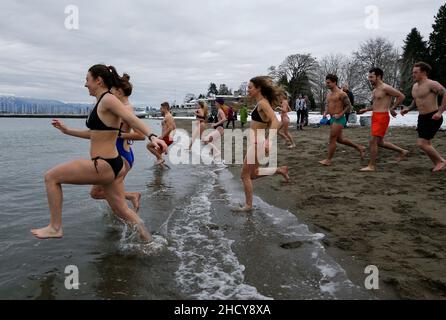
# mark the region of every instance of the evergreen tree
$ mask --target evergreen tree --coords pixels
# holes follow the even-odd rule
[[[435,80],[440,82],[441,84],[446,85],[446,4],[443,4],[440,8],[433,25],[433,30],[430,35],[429,42],[429,46],[431,57],[431,62],[433,69],[432,73],[430,77]]]
[[[401,89],[406,96],[406,100],[402,103],[405,104],[409,103],[412,99],[411,92],[412,84],[413,86],[412,73],[413,66],[417,61],[422,61],[429,62],[429,53],[426,41],[424,41],[422,36],[416,28],[413,28],[406,38],[404,42],[402,59],[401,74]]]
[[[214,83],[210,83],[208,90],[207,96],[208,95],[209,97],[211,94],[216,95],[218,94],[218,90],[216,84]]]

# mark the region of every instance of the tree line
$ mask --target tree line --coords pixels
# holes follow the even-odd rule
[[[409,104],[412,98],[411,94],[412,82],[412,70],[413,64],[419,61],[424,61],[430,64],[434,70],[430,77],[446,86],[446,4],[443,4],[434,18],[433,30],[426,41],[415,26],[405,38],[403,48],[398,48],[390,41],[382,37],[369,39],[360,44],[358,49],[350,54],[330,54],[318,59],[309,53],[298,53],[286,57],[282,63],[277,66],[268,67],[268,74],[280,85],[286,90],[292,102],[296,100],[300,94],[307,95],[310,100],[312,109],[324,109],[327,90],[325,83],[325,76],[330,73],[336,74],[339,78],[339,85],[348,85],[349,89],[355,96],[355,108],[360,108],[369,103],[371,96],[371,87],[367,79],[368,71],[374,67],[380,67],[384,72],[384,81],[402,91],[406,97],[404,104]],[[210,83],[206,94],[200,94],[199,98],[204,98],[213,95],[247,95],[247,83],[243,82],[238,89],[233,91],[225,84],[220,84],[218,88],[215,83]]]

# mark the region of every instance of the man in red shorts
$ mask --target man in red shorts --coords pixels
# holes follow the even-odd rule
[[[176,129],[175,121],[170,111],[170,107],[168,101],[161,104],[160,111],[164,118],[162,122],[162,134],[160,139],[164,140],[168,147],[173,143],[173,139],[171,136],[172,132]],[[155,147],[150,141],[147,145],[148,151],[155,155],[157,159],[156,164],[163,166],[165,161],[163,158],[163,154],[157,149]]]
[[[404,94],[387,84],[383,82],[383,71],[379,68],[374,68],[369,71],[368,80],[374,88],[372,106],[359,111],[358,114],[373,110],[370,146],[370,161],[367,167],[361,169],[360,171],[367,172],[376,170],[376,160],[378,152],[378,147],[389,149],[398,152],[397,162],[402,161],[406,156],[410,152],[384,140],[384,139],[390,120],[389,110],[392,116],[396,118],[397,114],[395,108],[399,106],[405,98]],[[391,106],[393,98],[396,98],[392,108]]]

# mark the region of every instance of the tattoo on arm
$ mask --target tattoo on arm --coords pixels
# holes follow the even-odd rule
[[[350,100],[347,95],[343,97],[344,109],[344,113],[346,113],[350,112],[352,108]]]
[[[440,96],[444,96],[446,92],[446,89],[445,88],[441,86],[441,87],[436,90],[436,93]]]

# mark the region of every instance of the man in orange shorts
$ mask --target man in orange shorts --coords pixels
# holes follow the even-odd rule
[[[367,167],[360,170],[366,172],[376,170],[376,160],[378,152],[378,147],[384,148],[398,152],[397,162],[402,161],[406,156],[410,152],[384,140],[384,139],[390,120],[389,110],[392,116],[396,117],[397,114],[395,108],[399,106],[405,98],[404,94],[387,84],[383,82],[383,71],[379,68],[374,68],[369,71],[368,80],[374,88],[372,106],[359,111],[358,114],[362,114],[368,111],[373,111],[372,118],[372,122],[370,146],[370,161]],[[396,98],[392,108],[391,106],[393,98]]]
[[[170,112],[170,107],[168,101],[161,104],[160,111],[164,118],[162,122],[162,134],[160,138],[166,143],[168,147],[173,143],[173,139],[171,136],[171,134],[176,128],[175,120]],[[156,164],[160,165],[164,165],[165,161],[162,154],[159,150],[155,149],[155,147],[150,141],[147,145],[148,151],[155,155],[157,159]]]

